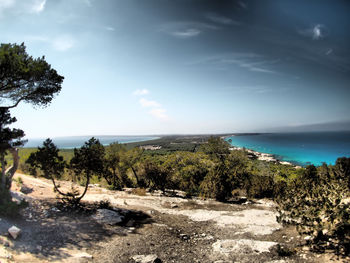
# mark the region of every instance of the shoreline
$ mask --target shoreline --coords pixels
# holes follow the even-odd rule
[[[162,137],[142,136],[91,136],[100,140],[100,141],[103,146],[107,146],[113,143],[117,142],[121,144],[135,143],[140,142],[150,141],[158,139]],[[66,150],[71,150],[75,148],[81,148],[84,144],[89,138],[88,136],[68,136],[66,137],[57,137],[52,139],[59,149]],[[19,148],[27,149],[41,147],[42,145],[41,140],[44,141],[45,139],[32,139],[28,140],[29,146],[25,144],[25,145]]]
[[[258,160],[263,161],[276,163],[293,166],[293,167],[299,169],[303,167],[301,165],[297,165],[291,162],[287,161],[283,161],[277,158],[276,159],[276,155],[267,153],[264,153],[252,150],[247,148],[235,146],[233,146],[228,149],[233,150],[244,150],[250,154],[254,155]]]

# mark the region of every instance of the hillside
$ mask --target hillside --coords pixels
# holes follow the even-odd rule
[[[309,251],[305,244],[305,240],[291,227],[283,227],[276,222],[276,214],[274,202],[265,199],[245,201],[241,204],[236,203],[222,203],[211,200],[187,199],[179,197],[166,197],[157,192],[137,196],[131,189],[123,191],[110,191],[95,185],[90,188],[84,200],[87,208],[80,212],[64,211],[56,202],[50,181],[21,174],[16,175],[21,177],[28,194],[18,193],[19,187],[13,184],[13,195],[19,198],[25,198],[30,205],[21,212],[21,218],[9,219],[2,218],[0,222],[1,262],[140,262],[136,255],[155,255],[163,262],[325,262],[341,262],[330,254],[316,254]],[[123,222],[115,225],[99,224],[92,217],[96,209],[94,203],[108,200],[115,211],[124,216]],[[21,234],[15,241],[7,235],[7,229],[13,224],[23,230]],[[70,182],[60,182],[64,188],[70,187]]]

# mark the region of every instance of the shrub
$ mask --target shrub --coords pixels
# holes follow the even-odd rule
[[[19,204],[15,202],[13,202],[9,191],[5,190],[0,190],[0,215],[4,216],[13,217],[17,216],[19,212],[19,210],[27,206],[27,202],[24,200],[22,200]]]
[[[13,179],[13,181],[15,181],[17,185],[18,186],[22,186],[23,184],[23,180],[20,176],[18,177]]]
[[[210,170],[208,174],[204,179],[200,185],[200,194],[202,197],[209,198],[214,198],[219,201],[226,201],[231,195],[232,189],[229,180],[228,174],[226,168],[223,164],[217,164],[214,168]]]
[[[250,175],[247,179],[245,185],[245,187],[248,197],[261,198],[272,198],[274,194],[274,181],[273,177],[269,176]]]
[[[310,242],[315,249],[323,251],[327,248],[333,249],[340,254],[349,254],[350,248],[350,191],[348,182],[350,174],[347,166],[350,162],[341,158],[342,159],[338,159],[335,166],[330,166],[324,165],[318,168],[309,165],[302,176],[291,181],[288,185],[276,200],[280,207],[278,221],[286,223],[291,223],[296,225],[300,233],[311,236]]]

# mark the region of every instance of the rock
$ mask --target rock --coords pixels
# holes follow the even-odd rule
[[[149,254],[151,255],[136,255],[131,258],[133,259],[135,263],[162,263],[161,259],[158,258],[157,255],[153,254]]]
[[[22,185],[20,189],[20,193],[21,192],[24,194],[28,194],[32,192],[33,190],[33,189],[27,186],[23,185]]]
[[[270,248],[278,244],[276,242],[262,241],[246,239],[239,239],[237,240],[219,240],[215,242],[212,246],[214,251],[217,252],[225,254],[230,253],[240,254],[255,253],[269,252]]]
[[[303,246],[302,249],[304,251],[310,251],[310,248],[306,246]]]
[[[95,215],[92,216],[93,219],[97,222],[101,224],[103,224],[114,225],[123,221],[125,217],[116,212],[108,209],[98,209]]]
[[[56,212],[60,212],[60,210],[58,208],[54,207],[53,208],[52,206],[51,211]]]
[[[129,227],[128,229],[128,233],[133,233],[135,231],[135,227]]]
[[[8,231],[12,238],[15,239],[18,237],[21,231],[22,230],[16,227],[17,226],[12,226],[12,227],[8,229]]]
[[[85,252],[80,252],[82,253],[78,253],[73,256],[74,258],[78,258],[91,259],[93,258],[93,256]]]
[[[308,241],[311,240],[312,237],[310,236],[306,236],[305,235],[304,240]]]
[[[189,236],[185,234],[180,234],[180,238],[184,240],[188,240],[189,238]]]
[[[124,226],[129,227],[133,227],[135,223],[135,220],[131,219],[126,223],[126,225]]]
[[[173,208],[178,208],[178,205],[175,203],[171,203],[170,207]]]

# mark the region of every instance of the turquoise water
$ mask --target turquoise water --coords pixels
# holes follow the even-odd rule
[[[232,136],[226,138],[227,141],[231,139],[232,140],[231,145],[251,149],[255,151],[273,154],[280,160],[292,162],[292,163],[304,166],[309,164],[320,165],[324,162],[328,164],[334,164],[338,157],[350,157],[350,132],[310,132],[306,133],[273,133],[253,135]]]
[[[89,140],[92,136],[72,136],[70,137],[61,137],[51,138],[58,148],[63,149],[67,149],[78,148],[82,146],[85,142]],[[142,136],[93,136],[100,140],[101,144],[108,145],[114,142],[124,143],[137,142],[151,140],[159,138],[160,137]],[[42,146],[43,142],[46,138],[39,138],[37,139],[29,139],[27,143],[25,144],[24,148],[32,148]]]

